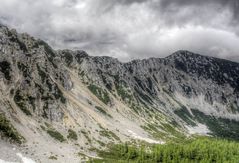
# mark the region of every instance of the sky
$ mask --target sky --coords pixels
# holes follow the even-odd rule
[[[0,0],[0,23],[16,29],[20,32],[25,32],[36,37],[44,40],[56,49],[63,49],[84,50],[90,55],[103,55],[115,57],[122,61],[128,61],[134,59],[140,59],[152,57],[164,57],[169,55],[178,50],[187,50],[204,55],[228,59],[239,62],[239,0],[20,0]]]

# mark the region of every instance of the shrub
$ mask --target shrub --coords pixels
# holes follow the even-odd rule
[[[103,130],[100,131],[99,134],[104,137],[106,137],[110,139],[112,139],[112,138],[116,140],[120,141],[120,139],[116,134],[111,131],[103,129]]]
[[[1,62],[0,63],[0,71],[3,72],[5,79],[10,80],[11,80],[10,72],[11,70],[11,64],[7,61],[3,61]]]
[[[112,117],[111,115],[106,112],[103,108],[99,106],[95,106],[96,109],[101,113],[107,116]]]
[[[28,109],[26,105],[26,99],[21,95],[20,90],[17,90],[15,96],[14,97],[14,101],[19,108],[27,115],[32,115],[30,111]]]
[[[3,136],[8,138],[13,141],[20,144],[25,140],[17,131],[12,125],[9,120],[6,119],[5,115],[1,113],[0,116],[0,132],[2,136],[3,134]]]
[[[109,95],[107,91],[103,90],[99,87],[95,85],[92,84],[88,86],[88,89],[100,100],[107,105],[110,101],[110,99]]]
[[[59,132],[54,129],[48,129],[47,132],[51,137],[61,142],[65,141],[65,139],[63,135]]]
[[[92,142],[86,131],[82,130],[81,131],[81,132],[87,140],[90,144]]]
[[[120,85],[118,85],[120,86],[116,85],[116,90],[118,95],[124,100],[129,99],[127,100],[131,101],[133,97],[131,97],[133,96],[129,94],[129,93],[124,86]]]
[[[73,57],[70,52],[66,51],[63,51],[63,57],[67,65],[67,66],[71,66],[70,65],[73,61]]]
[[[49,159],[53,160],[57,160],[57,157],[55,156],[50,156]]]
[[[78,138],[78,137],[75,131],[71,129],[69,129],[68,132],[68,136],[67,137],[68,139],[77,140]]]

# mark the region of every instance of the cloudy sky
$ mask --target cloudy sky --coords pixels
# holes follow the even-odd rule
[[[0,0],[0,23],[7,25],[12,28],[16,28],[20,32],[26,32],[36,37],[44,40],[57,49],[80,49],[85,50],[91,55],[106,55],[116,57],[123,61],[153,57],[164,57],[178,50],[188,50],[205,55],[207,55],[239,61],[239,0]]]

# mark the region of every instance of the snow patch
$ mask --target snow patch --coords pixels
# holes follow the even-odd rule
[[[19,163],[17,162],[11,162],[5,161],[0,159],[0,163]]]
[[[131,134],[129,135],[133,137],[133,138],[145,141],[149,143],[159,144],[163,144],[166,142],[154,140],[149,138],[143,137],[137,134],[131,130],[126,130]]]
[[[186,127],[188,130],[190,134],[196,134],[205,135],[209,135],[207,134],[211,132],[206,125],[199,123],[198,122],[197,126],[191,127],[193,126],[186,126]]]
[[[16,155],[21,158],[23,163],[36,163],[36,162],[29,158],[25,157],[20,153],[17,153]]]

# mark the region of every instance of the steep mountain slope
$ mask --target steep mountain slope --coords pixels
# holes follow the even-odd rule
[[[70,60],[66,60],[66,58],[75,58],[79,64],[77,69],[84,82],[97,85],[113,94],[116,98],[121,99],[124,103],[130,107],[138,114],[142,116],[149,115],[147,111],[157,111],[174,121],[182,127],[186,124],[194,126],[198,123],[205,123],[216,136],[230,137],[238,139],[237,131],[239,86],[239,64],[234,62],[210,57],[203,56],[186,51],[179,51],[166,58],[160,59],[154,58],[143,60],[134,61],[127,63],[121,63],[115,59],[108,57],[91,57],[86,55],[81,52],[71,52],[66,50],[60,52],[68,66],[74,68],[74,59]]]
[[[211,135],[228,138],[239,139],[239,63],[203,56],[186,51],[179,51],[165,58],[153,58],[142,60],[136,60],[126,63],[120,62],[116,59],[108,57],[97,57],[89,56],[86,52],[66,50],[55,51],[42,40],[37,40],[26,34],[19,34],[14,30],[10,30],[4,26],[0,26],[0,114],[4,121],[0,121],[1,137],[10,139],[12,141],[24,143],[18,150],[33,153],[32,158],[43,162],[47,162],[56,157],[59,162],[71,161],[76,162],[84,157],[81,153],[94,156],[93,148],[104,148],[105,144],[112,142],[121,142],[133,140],[140,140],[152,143],[160,143],[173,139],[179,139],[194,133]],[[7,133],[10,128],[11,134]]]

